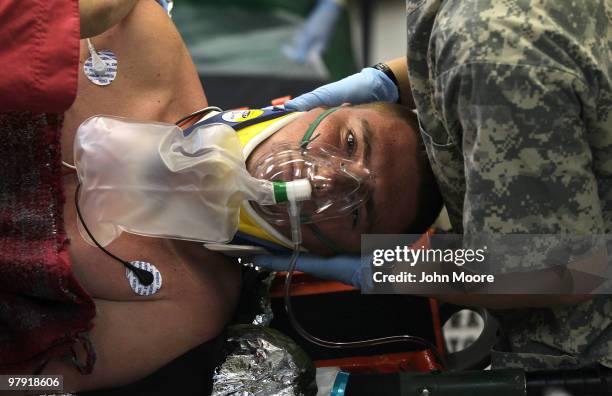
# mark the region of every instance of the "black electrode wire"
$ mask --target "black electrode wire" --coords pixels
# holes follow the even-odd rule
[[[307,340],[317,345],[328,348],[357,348],[387,344],[405,342],[422,346],[430,350],[443,369],[445,367],[445,363],[442,357],[438,352],[435,346],[429,341],[418,336],[402,335],[391,336],[358,341],[344,342],[337,342],[324,340],[314,336],[309,333],[302,327],[293,314],[290,295],[292,283],[291,282],[294,270],[295,270],[300,252],[300,244],[295,244],[293,253],[290,259],[290,263],[284,286],[284,306],[291,324],[298,333]]]
[[[183,123],[191,118],[201,114],[210,112],[211,111],[217,111],[221,112],[223,110],[218,107],[214,106],[208,106],[210,107],[203,108],[192,113],[184,117],[175,122],[175,125],[179,126]]]
[[[132,264],[118,257],[107,250],[102,246],[98,242],[93,236],[91,232],[84,221],[80,209],[78,201],[79,194],[81,186],[81,183],[78,183],[76,188],[75,195],[75,204],[76,210],[79,220],[83,226],[83,227],[90,238],[98,248],[100,248],[105,254],[119,262],[134,273],[138,279],[141,284],[148,286],[152,284],[154,279],[153,274],[146,270],[136,267]]]

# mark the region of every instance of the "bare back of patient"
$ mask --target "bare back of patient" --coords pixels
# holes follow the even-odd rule
[[[48,364],[44,372],[64,374],[66,392],[118,386],[129,383],[144,377],[190,349],[218,335],[231,316],[238,296],[239,270],[234,263],[203,248],[201,244],[142,237],[125,233],[106,248],[127,261],[135,260],[148,261],[159,269],[163,278],[163,286],[156,294],[146,297],[134,294],[125,276],[125,268],[98,249],[85,243],[78,233],[74,201],[76,174],[64,175],[66,202],[64,210],[66,228],[71,241],[70,250],[74,271],[81,284],[95,298],[97,311],[93,329],[90,334],[97,353],[97,361],[92,375],[82,375],[69,363],[57,358]],[[81,122],[95,114],[119,115],[134,119],[173,122],[184,115],[206,106],[207,102],[194,66],[181,38],[171,20],[153,0],[138,1],[134,9],[121,23],[105,33],[91,39],[98,50],[112,50],[118,57],[118,76],[111,85],[104,87],[93,85],[79,69],[79,87],[76,101],[66,114],[62,134],[62,152],[64,162],[73,163],[72,146],[76,129]],[[81,66],[89,55],[86,44],[81,42]]]

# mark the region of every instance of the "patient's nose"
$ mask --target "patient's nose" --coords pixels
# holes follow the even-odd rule
[[[354,194],[359,191],[370,188],[371,179],[371,175],[369,171],[356,163],[348,163],[340,162],[334,166],[328,166],[318,169],[312,180],[313,188],[313,198],[325,198],[333,200],[340,199],[345,199],[350,195]]]

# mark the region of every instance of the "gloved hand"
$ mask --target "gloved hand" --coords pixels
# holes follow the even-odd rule
[[[361,257],[356,255],[340,255],[328,258],[310,254],[302,254],[298,259],[296,270],[324,279],[335,280],[350,285],[357,288],[361,288]],[[253,261],[255,265],[274,271],[287,271],[289,266],[290,255],[259,255],[254,257]]]
[[[311,92],[299,96],[283,104],[287,110],[306,111],[321,106],[334,107],[346,103],[358,104],[378,101],[391,102],[397,102],[399,96],[398,89],[394,82],[386,75],[382,71],[369,67],[361,70],[361,72],[354,74],[343,79],[320,87]]]

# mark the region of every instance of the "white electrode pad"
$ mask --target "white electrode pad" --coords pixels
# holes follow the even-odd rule
[[[154,294],[161,288],[162,284],[162,277],[160,272],[155,266],[150,263],[141,261],[131,261],[131,264],[140,269],[145,270],[153,275],[154,280],[150,285],[146,286],[141,284],[137,276],[128,268],[126,268],[126,276],[128,280],[131,287],[136,294],[143,296],[149,296]]]
[[[88,57],[83,66],[84,73],[90,81],[99,86],[105,86],[111,84],[115,79],[117,75],[117,56],[111,51],[105,50],[97,52],[100,58],[106,65],[106,70],[103,74],[99,75],[95,72],[93,65],[93,60],[91,55]]]

